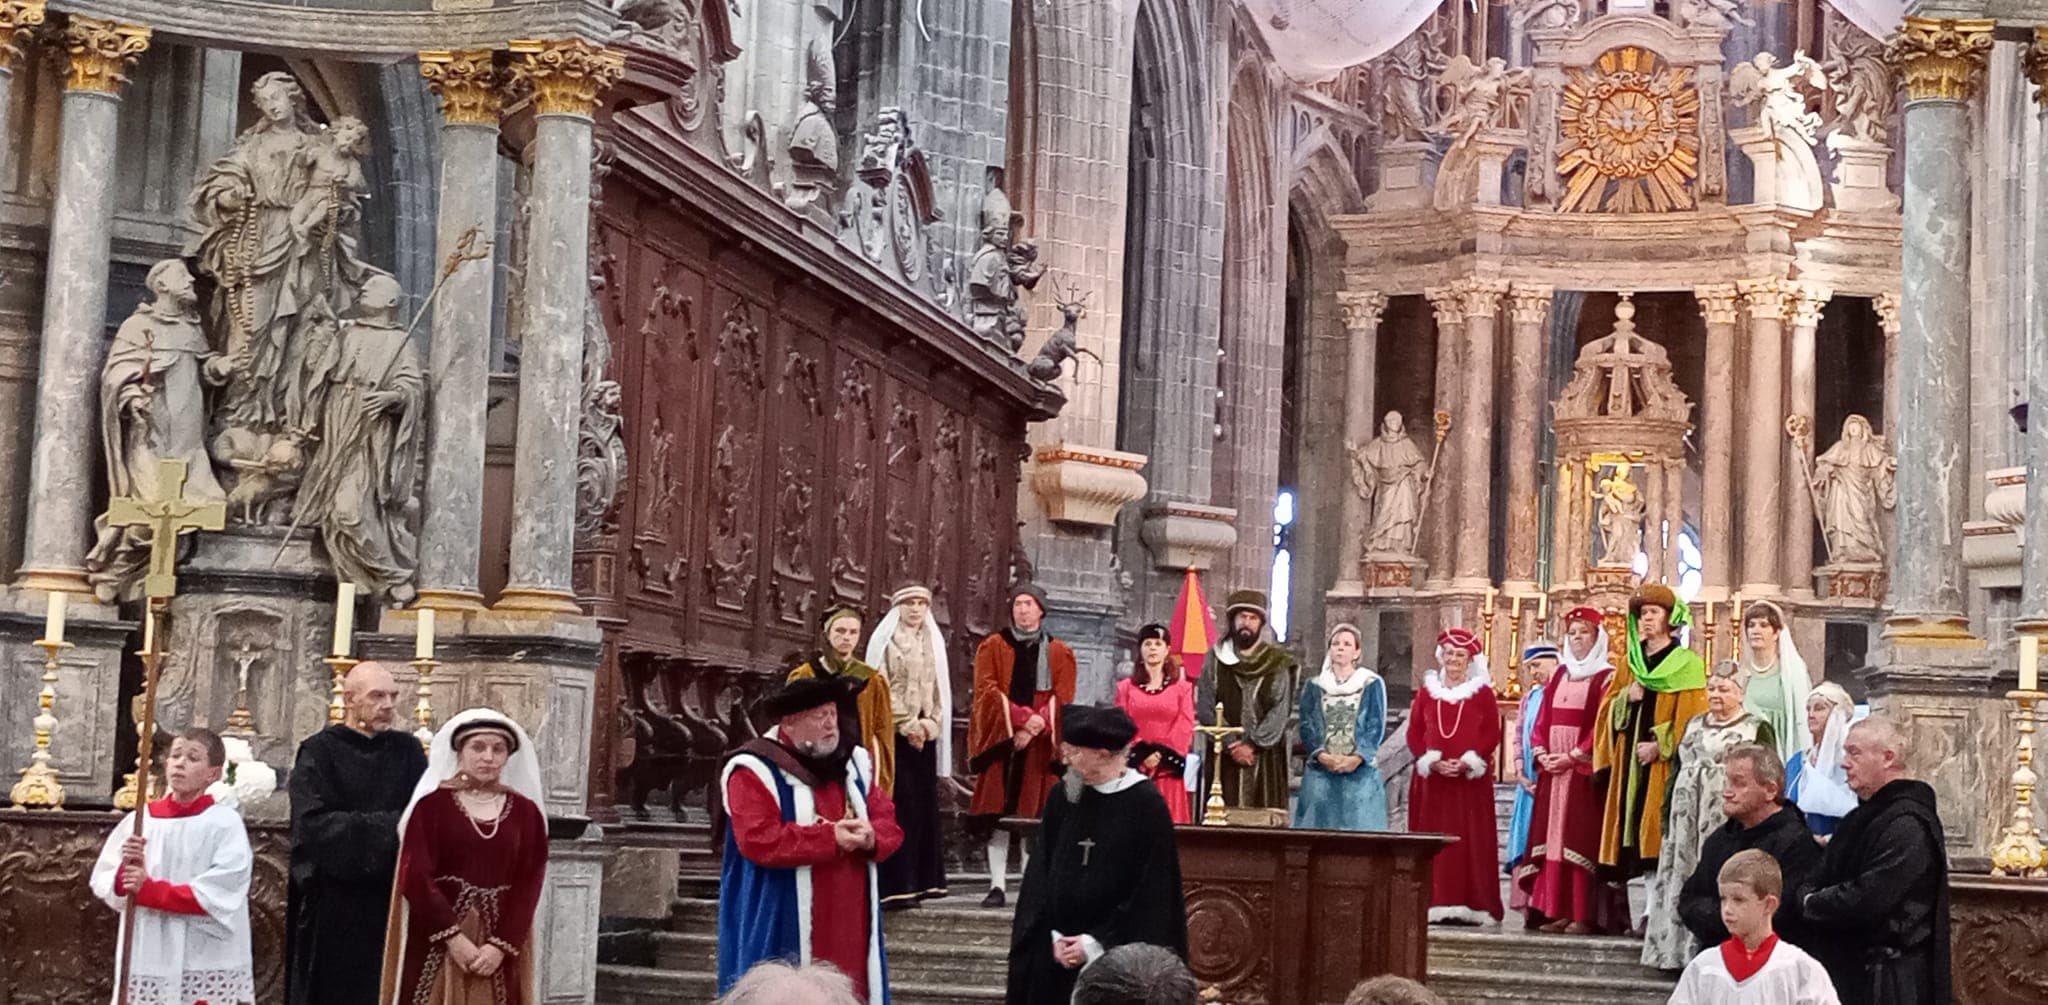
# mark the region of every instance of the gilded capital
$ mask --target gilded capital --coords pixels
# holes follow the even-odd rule
[[[501,86],[504,80],[494,61],[492,50],[430,50],[419,53],[421,75],[440,98],[444,120],[447,124],[498,126],[503,101]]]
[[[65,43],[69,56],[69,72],[66,89],[117,94],[128,79],[126,73],[149,47],[151,32],[150,28],[72,14],[66,21]]]
[[[1554,289],[1546,285],[1515,283],[1510,290],[1510,310],[1512,322],[1517,325],[1542,325],[1548,317],[1553,298]]]
[[[1887,41],[1886,58],[1902,71],[1908,101],[1927,100],[1965,101],[1973,94],[1979,73],[1986,65],[1993,46],[1992,32],[1995,22],[1989,19],[1944,19],[1908,16],[1900,30]]]
[[[0,71],[10,70],[20,62],[35,30],[45,24],[46,12],[45,0],[0,0]]]
[[[1337,297],[1343,312],[1345,327],[1353,334],[1372,334],[1380,321],[1388,301],[1387,294],[1381,291],[1338,291]]]
[[[1739,316],[1738,293],[1734,284],[1719,284],[1696,287],[1693,291],[1706,324],[1710,326],[1719,325],[1731,326],[1737,323]]]
[[[595,113],[600,96],[624,75],[624,55],[589,43],[579,38],[555,40],[513,40],[509,46],[510,52],[525,57],[510,68],[515,86],[533,93],[535,113],[589,116]]]
[[[1449,286],[1432,287],[1425,290],[1425,296],[1432,305],[1440,334],[1449,334],[1451,329],[1462,324],[1464,320],[1464,299],[1458,286],[1454,284]]]
[[[1788,299],[1791,292],[1788,280],[1774,279],[1745,280],[1737,282],[1737,288],[1744,307],[1752,320],[1784,320],[1789,308]]]

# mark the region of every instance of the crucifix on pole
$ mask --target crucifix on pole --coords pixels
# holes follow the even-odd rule
[[[145,672],[144,690],[137,724],[139,741],[136,771],[129,779],[140,787],[134,798],[133,836],[143,836],[154,737],[159,671],[163,654],[159,650],[159,620],[177,591],[175,569],[178,537],[187,530],[221,530],[225,527],[226,509],[224,501],[198,502],[185,498],[184,490],[188,474],[187,461],[176,459],[158,460],[155,496],[110,498],[105,520],[111,526],[150,528],[150,558],[144,584],[146,602],[143,650],[139,653]],[[130,891],[125,910],[117,986],[117,1003],[127,1004],[136,891]]]

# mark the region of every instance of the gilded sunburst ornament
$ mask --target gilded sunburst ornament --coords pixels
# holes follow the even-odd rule
[[[1698,170],[1700,98],[1690,68],[1672,67],[1653,51],[1626,45],[1603,54],[1591,68],[1568,68],[1569,80],[1561,97],[1559,175],[1565,191],[1558,207],[1565,212],[1664,212],[1693,208],[1695,201],[1691,186]]]

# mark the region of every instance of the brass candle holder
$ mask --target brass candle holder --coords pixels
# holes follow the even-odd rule
[[[2008,695],[2015,703],[2013,718],[2016,735],[2016,768],[2010,777],[2015,803],[2012,820],[1991,853],[1992,875],[2037,878],[2048,877],[2048,855],[2035,822],[2031,803],[2037,777],[2032,765],[2035,724],[2034,709],[2048,694],[2034,689],[2011,690]]]
[[[323,662],[329,667],[332,679],[331,688],[331,698],[328,717],[330,724],[340,724],[346,721],[345,678],[348,672],[361,661],[340,653],[324,658]]]
[[[421,657],[410,661],[418,673],[417,699],[414,713],[417,725],[414,734],[421,744],[423,749],[430,750],[435,731],[435,719],[432,703],[432,684],[433,674],[440,661],[429,657]]]
[[[20,780],[11,788],[10,799],[17,807],[37,809],[61,809],[65,798],[65,792],[51,763],[49,749],[57,720],[53,713],[58,679],[57,670],[62,652],[73,647],[71,642],[43,638],[34,642],[45,654],[38,713],[33,722],[35,748],[29,765],[23,769]]]
[[[1508,673],[1504,695],[1510,699],[1519,699],[1524,690],[1520,672],[1521,668],[1521,598],[1517,596],[1512,598],[1509,621],[1509,645],[1507,653],[1507,663]]]
[[[112,797],[114,809],[133,810],[147,803],[156,791],[152,751],[154,738],[156,687],[165,653],[159,651],[157,638],[160,620],[168,608],[168,597],[151,597],[146,600],[143,649],[137,654],[143,664],[145,675],[144,693],[135,697],[131,706],[138,738],[136,770],[124,774],[123,784]]]
[[[1195,726],[1196,732],[1211,737],[1210,754],[1212,779],[1202,821],[1203,826],[1228,826],[1227,811],[1221,780],[1222,757],[1224,751],[1222,739],[1225,735],[1241,732],[1241,728],[1223,725],[1224,705],[1219,701],[1215,707],[1215,725]]]

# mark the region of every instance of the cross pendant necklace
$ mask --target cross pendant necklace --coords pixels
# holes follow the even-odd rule
[[[1092,854],[1092,849],[1096,843],[1090,838],[1076,843],[1083,851],[1083,860],[1082,865],[1085,867],[1089,865],[1090,858]]]

